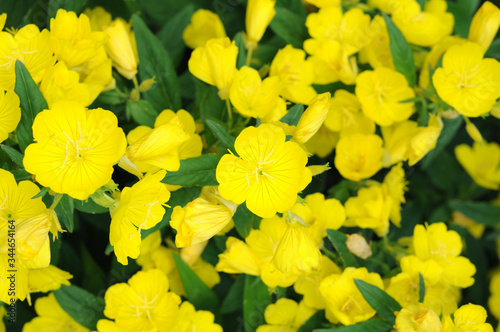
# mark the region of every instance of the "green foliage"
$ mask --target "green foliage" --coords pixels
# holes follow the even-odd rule
[[[364,298],[368,303],[377,313],[379,315],[390,323],[395,325],[395,312],[400,311],[402,308],[400,304],[384,291],[376,286],[370,284],[362,280],[354,279],[354,282],[360,291]]]
[[[162,181],[162,182],[174,185],[180,185],[184,187],[195,186],[208,186],[217,185],[218,183],[215,177],[215,172],[219,161],[221,157],[218,155],[208,154],[197,157],[181,160],[181,165],[178,171],[172,172],[168,172]]]

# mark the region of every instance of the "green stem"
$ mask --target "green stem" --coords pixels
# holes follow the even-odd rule
[[[63,196],[63,194],[56,194],[56,195],[52,204],[50,207],[51,210],[55,209],[55,208],[62,198]]]
[[[253,53],[253,47],[250,47],[248,50],[247,54],[246,61],[245,65],[247,66],[251,66],[250,65]]]
[[[231,104],[229,100],[230,99],[226,99],[226,103],[228,114],[228,129],[231,129],[233,121],[232,112]]]

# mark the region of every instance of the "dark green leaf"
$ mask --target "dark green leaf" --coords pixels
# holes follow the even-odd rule
[[[18,140],[21,151],[23,152],[27,146],[33,142],[32,126],[36,115],[43,110],[48,108],[47,104],[42,94],[33,80],[23,63],[16,60],[15,69],[16,80],[15,85],[15,93],[20,97],[21,119],[16,130]]]
[[[153,107],[149,101],[145,100],[139,100],[134,102],[129,100],[126,105],[127,113],[132,115],[132,118],[140,125],[145,125],[153,129],[156,118],[158,114]]]
[[[185,45],[182,36],[184,30],[190,22],[191,17],[195,10],[194,6],[190,4],[184,8],[168,21],[158,33],[157,36],[169,54],[175,67],[180,63],[185,49]]]
[[[179,84],[176,72],[169,55],[160,42],[147,27],[140,17],[133,15],[133,26],[136,39],[139,58],[139,71],[141,82],[154,77],[156,82],[148,91],[144,93],[145,98],[150,102],[157,111],[168,109],[177,110],[181,108],[181,98]]]
[[[206,285],[201,280],[189,267],[176,253],[172,253],[178,270],[187,295],[188,300],[192,303],[197,310],[206,310],[215,311],[218,307],[218,299],[214,292]]]
[[[24,180],[30,180],[32,179],[32,175],[23,169],[12,170],[11,172],[14,176],[17,182]]]
[[[336,328],[328,329],[317,329],[313,332],[387,332],[392,331],[393,327],[390,323],[381,320],[375,319],[371,319],[371,320],[360,323],[354,325]]]
[[[462,213],[466,216],[481,224],[494,227],[500,224],[500,206],[491,204],[490,203],[480,202],[463,201],[457,200],[451,200],[448,205],[454,210],[460,211]]]
[[[38,193],[34,196],[31,198],[33,199],[41,197],[43,197],[50,189],[49,187],[45,187],[41,189],[39,193]]]
[[[82,260],[83,267],[84,269],[83,286],[86,290],[97,293],[103,289],[105,289],[107,285],[104,283],[107,281],[107,277],[101,268],[96,262],[92,256],[89,250],[83,243],[80,243],[80,248]]]
[[[423,303],[425,295],[425,290],[426,292],[425,286],[425,282],[421,273],[419,271],[419,298],[418,302]]]
[[[485,57],[493,57],[497,59],[500,59],[500,38],[496,38],[498,39],[493,40],[492,44],[491,44],[486,53]]]
[[[394,312],[399,311],[402,309],[401,305],[383,290],[362,280],[358,279],[354,279],[355,284],[360,291],[364,298],[373,309],[383,318],[387,320],[390,324],[395,324],[395,316]]]
[[[220,121],[224,121],[225,116],[227,113],[226,108],[226,104],[218,95],[218,89],[203,82],[195,78],[194,77],[196,87],[195,102],[199,109],[201,118],[204,122],[208,119],[215,119]]]
[[[56,17],[56,16],[58,9],[64,9],[68,11],[71,11],[76,12],[77,15],[81,12],[87,1],[88,0],[49,0],[49,3],[47,7],[48,9],[48,19],[52,18]]]
[[[329,228],[326,232],[329,239],[341,257],[344,263],[345,267],[358,267],[359,265],[357,260],[355,256],[350,252],[346,246],[347,239],[346,235],[338,231]]]
[[[268,288],[259,277],[248,275],[246,275],[243,302],[243,318],[245,330],[247,332],[254,332],[259,325],[265,324],[264,315],[265,308],[271,303],[271,294]]]
[[[112,91],[105,91],[100,93],[96,101],[103,103],[112,105],[124,103],[126,99],[125,95],[122,94],[115,90],[110,90]]]
[[[236,229],[242,238],[246,238],[250,232],[254,224],[258,223],[261,219],[261,218],[252,213],[246,206],[246,203],[244,203],[239,205],[233,217],[234,224]]]
[[[416,77],[415,68],[412,51],[408,43],[399,29],[398,29],[387,15],[388,14],[383,13],[384,20],[385,20],[390,39],[390,47],[393,58],[393,60],[396,70],[405,76],[410,86],[414,86],[416,82]]]
[[[302,48],[303,43],[308,37],[307,29],[305,25],[305,17],[297,15],[297,14],[286,8],[280,7],[275,7],[276,14],[271,22],[270,27],[275,34],[284,40],[287,44],[291,44],[294,48]]]
[[[417,2],[418,2],[420,6],[422,11],[424,10],[424,8],[426,0],[417,0]]]
[[[75,199],[74,200],[74,206],[76,210],[87,213],[94,214],[106,213],[109,212],[109,209],[105,207],[101,206],[96,203],[91,199],[86,200],[88,201],[83,201]]]
[[[216,169],[221,156],[213,154],[206,154],[198,157],[191,158],[180,161],[180,167],[178,171],[174,172],[168,172],[162,181],[164,183],[175,185],[180,185],[184,187],[195,186],[210,186],[218,184],[215,174]]]
[[[293,126],[297,125],[304,111],[304,106],[301,104],[296,104],[290,109],[284,117],[280,119],[280,122]]]
[[[237,69],[239,69],[245,65],[246,63],[246,59],[247,53],[244,42],[243,34],[241,33],[237,33],[234,38],[235,44],[238,48],[237,65]]]
[[[205,122],[208,127],[212,132],[222,143],[225,146],[235,154],[236,154],[235,147],[234,149],[235,138],[229,134],[227,132],[221,124],[216,120],[211,119],[207,119]]]
[[[447,1],[448,5],[448,11],[454,15],[455,21],[454,29],[456,34],[459,34],[463,38],[467,38],[468,36],[470,24],[472,20],[473,15],[478,7],[480,2],[479,0],[459,0],[455,1]]]
[[[301,325],[297,332],[307,332],[312,331],[323,323],[325,319],[325,312],[324,310],[320,310],[313,315],[306,321]]]
[[[437,141],[436,147],[427,154],[422,162],[423,169],[427,169],[432,162],[435,157],[439,155],[444,148],[450,143],[457,133],[463,122],[463,118],[461,116],[454,119],[449,120],[443,119],[443,128]]]
[[[14,163],[16,163],[19,167],[23,168],[23,158],[24,156],[20,152],[13,148],[3,144],[1,144],[1,149],[5,151],[6,153]]]
[[[74,211],[74,207],[73,198],[65,194],[63,196],[55,208],[55,211],[59,219],[66,229],[71,233],[74,228],[74,217],[73,213]]]
[[[227,314],[235,312],[242,309],[243,305],[242,301],[244,292],[245,282],[245,274],[240,274],[232,285],[227,295],[223,301],[220,308],[220,314]]]
[[[5,25],[5,27],[14,27],[19,28],[25,24],[21,24],[21,20],[29,10],[29,8],[33,6],[36,0],[9,0],[11,1],[2,0],[0,3],[0,13],[8,13]]]
[[[96,296],[90,293],[85,290],[73,285],[69,286],[62,285],[59,289],[53,292],[58,303],[64,311],[70,315],[74,320],[83,326],[91,330],[96,330],[97,321],[105,318],[103,314],[104,306],[105,306],[104,299]]]

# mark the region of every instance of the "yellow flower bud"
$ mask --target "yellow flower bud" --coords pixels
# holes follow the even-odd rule
[[[489,1],[486,1],[475,14],[471,23],[469,31],[468,40],[476,43],[480,45],[484,53],[487,51],[491,43],[496,35],[498,30],[500,26],[500,9],[496,5]]]
[[[105,44],[106,51],[113,62],[113,65],[121,75],[130,80],[137,74],[137,60],[136,60],[130,38],[130,26],[122,19],[117,19],[108,27],[104,30],[107,34],[109,38]]]
[[[0,16],[0,31],[3,30],[4,26],[6,21],[7,15],[6,13],[2,13]]]
[[[474,141],[479,143],[483,142],[483,138],[480,132],[476,126],[472,123],[470,122],[466,124],[466,130],[468,134]]]
[[[354,255],[363,259],[366,259],[372,255],[372,252],[370,246],[367,242],[365,238],[359,234],[353,234],[351,235],[347,235],[347,238],[346,245],[349,251],[354,254]]]
[[[297,125],[297,128],[293,137],[294,141],[300,143],[304,143],[308,141],[319,129],[325,120],[327,116],[330,106],[330,102],[331,96],[329,92],[321,94],[312,99],[310,104],[301,117]]]
[[[188,63],[189,70],[194,76],[208,84],[216,86],[219,90],[219,96],[223,99],[229,99],[229,89],[232,83],[236,68],[236,61],[238,53],[238,49],[233,41],[232,43],[228,37],[223,38],[210,39],[205,46],[199,47],[194,50]]]
[[[311,171],[312,175],[312,176],[319,175],[331,169],[328,162],[324,165],[314,165],[308,166],[308,169]]]
[[[265,31],[271,22],[276,13],[274,8],[276,1],[274,0],[249,0],[248,2],[245,21],[246,25],[246,40],[247,44],[246,47],[250,49],[255,49],[258,43],[261,39]]]
[[[223,25],[218,15],[217,14],[205,9],[199,9],[192,15],[190,23],[185,29],[182,36],[185,44],[192,49],[205,45],[207,41],[213,38],[222,38],[227,36]]]
[[[397,314],[395,327],[399,331],[433,332],[440,332],[442,328],[442,325],[438,315],[432,310],[428,308],[422,303],[417,303],[405,307]]]
[[[153,78],[147,79],[142,82],[141,83],[139,87],[140,92],[145,92],[149,90],[156,82],[154,76]]]

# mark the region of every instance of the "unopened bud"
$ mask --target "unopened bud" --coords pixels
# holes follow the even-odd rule
[[[308,166],[308,168],[311,172],[313,177],[314,176],[315,176],[323,173],[331,169],[331,167],[329,167],[329,163],[324,164],[326,165],[314,165]]]
[[[362,259],[366,259],[372,255],[372,252],[370,246],[364,237],[358,234],[354,234],[350,235],[347,235],[347,238],[346,245],[349,251],[356,256],[362,258]]]
[[[132,101],[138,101],[140,98],[140,93],[138,89],[134,88],[131,93],[130,92],[129,99]]]
[[[483,142],[483,138],[480,132],[477,128],[473,123],[470,122],[466,124],[466,130],[469,135],[474,141],[479,143],[482,142]]]
[[[154,76],[153,78],[147,79],[142,82],[141,83],[139,88],[140,90],[140,92],[145,92],[149,90],[156,82]]]

